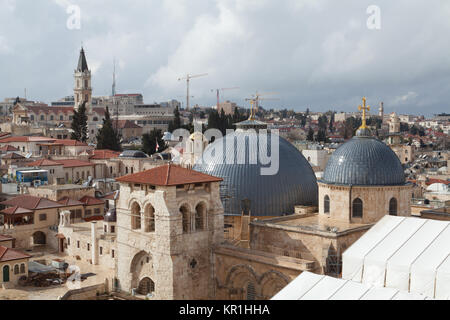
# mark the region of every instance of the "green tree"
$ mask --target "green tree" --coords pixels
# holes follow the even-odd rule
[[[109,110],[106,106],[105,118],[103,120],[103,126],[98,132],[96,139],[97,139],[97,149],[108,149],[116,151],[122,151],[120,140],[120,136],[116,129],[114,128],[111,120]]]
[[[314,141],[314,131],[310,126],[309,129],[307,136],[307,140],[310,141]]]
[[[73,131],[71,135],[71,139],[76,140],[82,142],[86,142],[88,137],[88,133],[87,122],[88,119],[86,113],[86,103],[85,101],[79,106],[78,110],[74,110],[73,118],[72,121],[71,128]]]
[[[335,113],[333,112],[330,117],[329,126],[329,131],[332,132],[333,132],[334,128],[334,123]]]
[[[160,152],[164,150],[167,146],[165,142],[162,138],[163,138],[163,134],[161,130],[155,128],[149,133],[145,133],[142,138],[142,151],[149,155],[152,155],[158,152]],[[157,147],[157,143],[159,147],[158,149]]]
[[[182,127],[181,123],[181,119],[179,110],[178,105],[175,109],[174,114],[174,120],[169,123],[169,129],[168,127],[169,132],[173,132],[177,129],[181,128]]]

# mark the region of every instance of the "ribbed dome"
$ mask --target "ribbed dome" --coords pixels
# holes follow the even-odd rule
[[[405,184],[404,170],[396,154],[385,144],[374,137],[362,136],[356,136],[338,148],[331,157],[324,172],[322,182],[331,184],[384,186]]]
[[[294,213],[294,205],[308,205],[317,203],[317,183],[315,175],[310,165],[300,152],[291,144],[279,136],[279,169],[276,175],[261,175],[261,168],[267,168],[271,165],[263,166],[257,159],[258,150],[257,146],[261,144],[261,155],[271,154],[270,142],[273,134],[268,133],[267,138],[260,139],[260,135],[240,130],[233,133],[219,139],[207,147],[203,155],[203,164],[198,163],[194,166],[195,170],[211,175],[223,178],[220,191],[226,215],[241,215],[241,201],[248,198],[251,202],[251,216],[277,216]],[[212,150],[224,150],[223,155],[215,157]],[[240,163],[236,161],[226,164],[225,159],[244,159]],[[229,147],[231,143],[235,148]]]

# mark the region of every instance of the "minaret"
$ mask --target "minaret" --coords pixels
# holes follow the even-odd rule
[[[87,62],[84,50],[82,46],[80,53],[77,69],[74,71],[75,85],[74,89],[75,109],[77,109],[83,102],[87,102],[86,103],[87,114],[92,112],[92,99],[91,76],[91,72],[88,68]]]

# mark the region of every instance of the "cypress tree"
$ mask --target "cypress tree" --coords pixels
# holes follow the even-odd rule
[[[86,142],[88,137],[87,118],[88,120],[86,113],[86,102],[84,102],[79,106],[78,110],[74,109],[74,113],[72,121],[71,128],[73,131],[71,135],[71,139],[76,140],[82,142]]]
[[[116,151],[121,151],[120,136],[117,131],[113,126],[108,107],[107,106],[106,110],[102,128],[98,132],[97,137],[97,149],[108,149]]]
[[[166,144],[163,138],[162,130],[154,128],[150,133],[145,133],[142,138],[142,151],[149,155],[151,155],[164,150],[166,148]],[[158,150],[156,150],[157,145],[156,144],[157,141],[159,146]]]

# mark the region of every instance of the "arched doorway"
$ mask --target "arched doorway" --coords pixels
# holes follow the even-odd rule
[[[6,283],[10,281],[10,269],[9,265],[5,265],[3,268],[3,282]]]
[[[155,291],[155,285],[153,281],[148,277],[144,277],[139,283],[137,292],[140,294],[145,295],[152,293]]]
[[[151,255],[144,251],[139,251],[133,258],[130,265],[131,283],[131,288],[138,288],[140,284],[140,279],[147,277],[153,276],[153,261]]]
[[[38,231],[33,234],[33,245],[45,245],[46,243],[46,237],[45,233],[41,232],[42,231]]]

